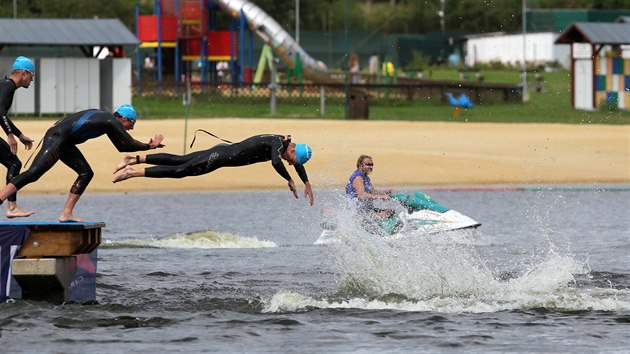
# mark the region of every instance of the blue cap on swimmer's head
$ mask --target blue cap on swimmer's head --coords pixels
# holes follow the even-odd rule
[[[304,144],[296,144],[295,151],[296,153],[297,163],[301,165],[305,164],[311,158],[312,154],[312,150],[308,145]]]
[[[12,66],[12,70],[24,70],[29,71],[33,73],[35,72],[35,67],[32,61],[28,58],[23,56],[18,56],[15,60]]]
[[[135,122],[136,121],[137,115],[135,110],[131,104],[123,104],[118,108],[116,112],[121,116],[129,119]]]

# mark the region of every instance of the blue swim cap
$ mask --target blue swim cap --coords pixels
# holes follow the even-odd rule
[[[312,154],[312,150],[308,145],[304,144],[296,144],[295,150],[298,164],[302,165],[304,164],[311,158]]]
[[[15,60],[12,66],[12,70],[24,70],[29,71],[34,73],[35,71],[35,67],[32,61],[28,58],[23,56],[18,56]]]
[[[129,119],[135,122],[136,121],[137,115],[135,110],[131,104],[123,104],[118,108],[116,112],[121,116]]]

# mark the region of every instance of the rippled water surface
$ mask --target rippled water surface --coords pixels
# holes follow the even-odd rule
[[[3,352],[217,352],[335,352],[344,351],[377,352],[383,351],[410,352],[462,351],[469,352],[628,352],[630,338],[630,186],[592,186],[561,188],[423,190],[442,203],[483,223],[477,230],[401,239],[394,242],[346,226],[341,242],[333,245],[313,245],[318,238],[321,208],[339,205],[337,192],[316,190],[316,205],[310,208],[304,199],[295,200],[288,191],[136,194],[85,194],[75,213],[92,221],[104,221],[103,242],[98,252],[97,305],[57,304],[19,300],[0,305],[0,341]],[[20,196],[20,205],[37,209],[33,220],[55,221],[66,195]]]

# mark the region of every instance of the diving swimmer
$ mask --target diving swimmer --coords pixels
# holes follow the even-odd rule
[[[59,160],[76,172],[78,176],[72,186],[63,210],[59,217],[60,222],[81,222],[86,220],[73,215],[74,207],[90,182],[94,174],[87,161],[77,146],[89,140],[105,134],[120,152],[132,152],[159,148],[163,147],[162,142],[163,136],[159,133],[146,144],[133,139],[126,130],[132,130],[136,122],[137,115],[135,109],[129,104],[124,104],[119,107],[114,114],[99,110],[93,109],[77,112],[61,120],[48,129],[43,139],[42,148],[35,157],[30,168],[13,178],[0,193],[0,204],[11,195],[28,184],[36,181],[51,168]]]
[[[313,205],[314,198],[312,190],[304,165],[311,157],[312,151],[308,145],[292,143],[290,136],[266,134],[253,136],[237,143],[229,144],[220,144],[206,150],[194,152],[186,155],[178,155],[162,153],[145,155],[128,155],[114,168],[114,173],[120,172],[113,179],[114,183],[137,177],[158,178],[181,178],[191,176],[197,176],[209,173],[223,167],[235,167],[270,161],[278,174],[288,181],[289,188],[297,199],[298,196],[294,181],[283,164],[282,159],[286,160],[290,165],[294,165],[295,170],[305,186],[304,195],[309,198],[309,204]],[[130,166],[141,163],[151,164],[155,166],[143,168],[134,168]]]

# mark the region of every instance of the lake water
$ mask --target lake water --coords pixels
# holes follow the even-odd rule
[[[438,190],[419,188],[443,204],[482,222],[480,229],[392,241],[366,234],[361,230],[345,230],[343,241],[335,245],[313,245],[320,233],[321,207],[339,205],[338,192],[316,189],[316,205],[310,208],[304,199],[295,200],[288,190],[231,192],[96,194],[85,193],[75,213],[91,221],[104,221],[103,242],[98,252],[97,305],[63,304],[18,300],[0,305],[0,344],[2,352],[117,353],[140,352],[449,352],[629,352],[630,346],[630,185]],[[55,221],[63,205],[66,195],[20,196],[20,205],[38,212],[30,221]]]

